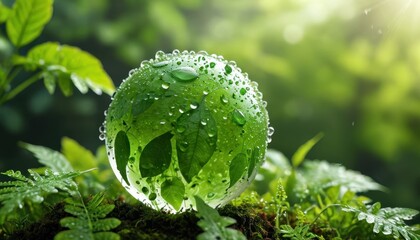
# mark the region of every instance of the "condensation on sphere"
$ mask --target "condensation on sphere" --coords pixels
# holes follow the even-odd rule
[[[262,163],[272,130],[269,124],[264,102],[255,82],[249,80],[247,74],[241,72],[234,62],[228,62],[221,57],[203,52],[180,52],[176,50],[171,53],[157,52],[155,58],[141,63],[140,67],[129,72],[129,77],[125,79],[114,95],[106,115],[104,134],[110,163],[115,174],[122,184],[134,197],[156,209],[162,209],[173,213],[195,208],[194,196],[198,196],[212,207],[222,206],[240,194],[249,184],[255,176],[257,170]]]

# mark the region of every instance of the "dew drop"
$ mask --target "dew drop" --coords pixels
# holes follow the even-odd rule
[[[190,106],[191,109],[197,109],[198,105],[197,103],[191,103]]]
[[[165,82],[163,83],[162,83],[161,87],[166,90],[167,89],[168,89],[170,85],[168,85],[170,84]]]
[[[232,68],[228,65],[225,65],[225,70],[227,74],[230,74],[232,72]]]
[[[132,76],[135,72],[136,74],[137,69],[133,69],[129,71],[129,76]]]
[[[189,142],[181,142],[179,145],[180,150],[183,152],[185,152],[187,149],[189,144],[187,143]]]
[[[211,62],[210,64],[210,68],[214,68],[216,64],[217,63]]]
[[[215,136],[217,134],[215,132],[211,131],[210,132],[209,130],[208,135],[210,138]]]
[[[105,139],[105,134],[103,133],[102,132],[99,136],[99,140],[102,141],[106,140]]]
[[[229,102],[227,98],[226,99],[225,95],[221,95],[220,98],[221,103],[223,104],[227,104]]]
[[[157,62],[152,64],[152,67],[156,68],[160,68],[168,65],[169,63],[169,61],[160,61],[162,62]]]
[[[274,129],[274,128],[270,126],[268,129],[268,136],[272,136],[273,135],[275,130]]]
[[[245,95],[247,91],[245,88],[241,88],[240,90],[240,94],[243,95]]]
[[[213,198],[215,195],[215,193],[211,192],[207,194],[207,198]]]
[[[198,74],[195,69],[194,69],[190,67],[182,67],[176,69],[171,72],[171,76],[177,80],[182,82],[191,81],[192,81],[198,78]]]
[[[149,190],[147,187],[144,187],[141,189],[144,194],[148,194]]]
[[[182,133],[187,129],[183,126],[178,126],[177,125],[176,130],[178,133]]]
[[[102,134],[104,134],[106,131],[104,124],[103,126],[102,124],[99,128],[99,132]]]
[[[149,196],[149,200],[151,201],[155,200],[157,196],[156,193],[151,193]]]
[[[162,51],[157,51],[155,55],[155,58],[158,59],[163,58],[165,55],[166,54]]]
[[[237,125],[242,126],[246,123],[246,121],[245,117],[243,113],[237,109],[235,110],[234,110],[232,114],[233,116],[233,120]]]

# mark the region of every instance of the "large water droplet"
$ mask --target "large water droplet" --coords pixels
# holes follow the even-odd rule
[[[157,62],[152,64],[152,67],[156,68],[160,68],[165,66],[169,64],[169,61],[160,61],[162,62]]]
[[[236,109],[237,110],[234,110],[232,114],[233,116],[233,120],[237,125],[242,126],[246,123],[246,120],[244,115],[240,110]]]
[[[190,67],[183,67],[175,69],[171,72],[171,76],[177,80],[180,81],[192,81],[198,78],[199,75],[198,74],[195,69],[194,69]]]

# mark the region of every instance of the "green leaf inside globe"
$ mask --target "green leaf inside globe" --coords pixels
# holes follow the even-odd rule
[[[254,178],[257,170],[263,161],[269,138],[268,133],[272,132],[268,122],[268,116],[264,102],[255,82],[250,81],[246,74],[242,73],[235,63],[226,61],[222,57],[201,52],[180,52],[176,50],[170,53],[157,52],[155,59],[142,62],[140,67],[131,71],[128,78],[124,80],[114,96],[106,115],[105,127],[106,144],[111,165],[116,176],[133,196],[156,209],[163,209],[173,213],[195,208],[194,196],[198,196],[212,207],[222,206],[240,194]]]

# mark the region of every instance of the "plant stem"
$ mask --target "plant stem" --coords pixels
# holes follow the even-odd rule
[[[25,81],[3,96],[0,100],[0,105],[13,98],[29,86],[34,83],[40,79],[41,73],[37,73]]]
[[[328,205],[323,209],[321,211],[312,222],[310,225],[313,225],[324,212],[328,209],[332,207],[343,207],[343,205],[341,204],[331,204],[329,205]]]

